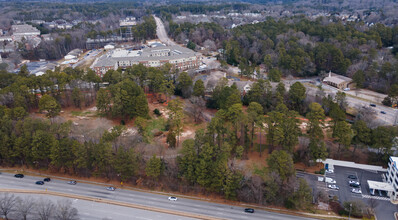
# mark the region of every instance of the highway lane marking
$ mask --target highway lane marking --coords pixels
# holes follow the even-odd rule
[[[83,196],[71,194],[55,192],[51,191],[35,190],[25,190],[5,189],[0,189],[0,192],[22,193],[29,194],[44,194],[48,195],[59,196],[69,198],[77,198],[83,200],[91,201],[96,202],[108,204],[121,206],[139,209],[149,211],[164,213],[168,214],[181,216],[186,217],[203,219],[207,219],[211,220],[215,219],[219,219],[221,218],[212,217],[200,214],[179,211],[175,210],[171,210],[154,207],[150,207],[137,204],[134,204],[106,199],[97,198],[88,196]]]

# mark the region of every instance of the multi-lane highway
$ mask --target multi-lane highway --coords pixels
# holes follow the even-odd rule
[[[127,207],[108,204],[90,201],[79,199],[65,198],[57,196],[34,194],[29,194],[20,193],[15,194],[22,199],[33,199],[34,202],[39,202],[43,200],[49,200],[56,204],[61,201],[66,200],[70,200],[72,203],[72,207],[78,209],[78,217],[83,220],[96,220],[100,219],[107,220],[148,220],[152,219],[173,220],[193,220],[193,218],[168,214],[139,209]],[[38,214],[33,211],[28,215],[28,219],[33,219]],[[11,213],[10,219],[17,219],[18,217],[14,218],[12,217],[16,214]]]
[[[166,31],[163,23],[159,17],[153,16],[156,22],[157,27],[156,30],[157,35],[160,41],[164,43],[169,46],[176,45],[176,43],[169,38]]]
[[[256,209],[254,213],[244,213],[244,207],[241,207],[215,203],[199,200],[178,197],[178,200],[173,202],[168,200],[168,195],[164,195],[138,191],[122,189],[117,189],[114,191],[107,191],[103,185],[88,184],[79,182],[75,185],[69,185],[66,180],[60,180],[54,179],[50,182],[43,185],[36,185],[35,182],[42,179],[41,177],[27,176],[21,179],[13,177],[13,174],[7,173],[2,173],[0,176],[0,189],[14,189],[37,190],[47,190],[52,192],[56,192],[104,199],[149,207],[159,208],[161,209],[195,214],[225,219],[269,219],[274,220],[299,219],[310,219],[307,218],[265,211]],[[153,218],[157,218],[153,216],[148,216],[149,219]],[[131,215],[135,215],[134,211],[132,211]],[[81,211],[81,212],[88,213],[87,211]]]

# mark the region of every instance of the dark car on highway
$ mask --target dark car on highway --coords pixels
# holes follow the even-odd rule
[[[374,104],[370,104],[371,107],[376,107],[376,105]]]
[[[40,185],[44,185],[44,181],[36,181],[36,183],[34,184]]]
[[[49,182],[52,180],[50,178],[44,178],[44,180],[42,181]]]
[[[250,208],[245,208],[245,210],[244,211],[248,213],[254,213],[254,209]]]
[[[68,184],[72,185],[76,185],[78,183],[76,182],[77,181],[71,180],[67,182]]]
[[[381,114],[386,114],[386,112],[384,111],[380,111]]]
[[[23,178],[25,176],[22,174],[15,174],[14,177],[19,178]]]

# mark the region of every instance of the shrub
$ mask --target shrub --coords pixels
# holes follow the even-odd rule
[[[153,113],[158,116],[162,115],[161,114],[161,111],[160,113],[159,108],[158,110],[157,108],[153,110]]]

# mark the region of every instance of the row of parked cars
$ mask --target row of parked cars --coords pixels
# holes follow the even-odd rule
[[[348,182],[349,186],[352,187],[351,190],[352,193],[361,194],[362,194],[361,187],[360,189],[361,184],[357,181],[357,177],[354,175],[348,175],[348,179],[351,179]]]

